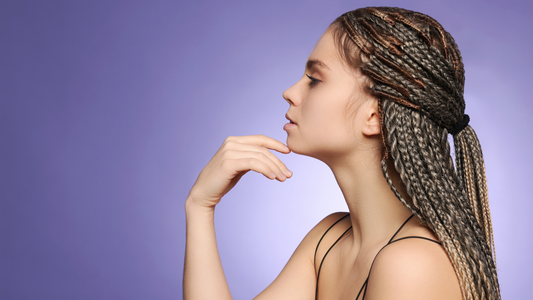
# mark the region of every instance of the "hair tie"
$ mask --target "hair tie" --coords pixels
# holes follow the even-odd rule
[[[470,119],[468,115],[466,114],[464,114],[462,120],[456,124],[455,124],[453,128],[449,130],[449,133],[453,135],[455,135],[463,130],[469,123]]]

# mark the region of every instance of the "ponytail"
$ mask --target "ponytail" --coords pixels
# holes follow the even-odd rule
[[[470,126],[466,126],[464,129],[453,136],[455,149],[457,174],[461,181],[466,194],[470,202],[471,207],[475,217],[482,229],[487,243],[496,264],[496,257],[491,216],[489,207],[485,168],[481,147],[478,138],[474,131]]]

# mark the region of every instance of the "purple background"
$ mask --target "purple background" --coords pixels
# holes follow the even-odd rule
[[[183,204],[196,176],[228,135],[265,134],[285,142],[284,115],[288,107],[280,94],[301,76],[308,53],[330,22],[345,11],[369,5],[393,5],[424,12],[439,20],[458,42],[465,62],[467,111],[483,145],[490,192],[502,296],[507,299],[527,299],[533,274],[531,201],[526,194],[531,184],[531,74],[533,63],[532,5],[523,1],[187,1],[1,1],[0,8],[0,299],[180,299],[185,238]],[[221,255],[234,299],[250,299],[272,282],[306,232],[325,215],[346,208],[328,167],[314,160],[292,154],[282,157],[295,176],[285,183],[271,182],[256,174],[247,174],[217,209],[216,222]]]

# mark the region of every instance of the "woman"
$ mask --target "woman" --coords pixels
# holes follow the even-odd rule
[[[494,248],[483,160],[479,142],[464,113],[465,105],[463,98],[464,72],[460,53],[452,37],[434,19],[422,14],[397,8],[371,7],[348,12],[335,20],[316,44],[308,59],[303,77],[282,95],[290,105],[286,116],[287,146],[266,136],[229,137],[200,174],[186,201],[187,241],[184,281],[185,299],[231,299],[217,250],[213,220],[214,209],[221,199],[249,169],[261,173],[270,179],[284,181],[293,174],[269,149],[287,154],[291,151],[316,158],[326,163],[332,170],[348,205],[349,213],[335,213],[325,218],[307,234],[275,281],[259,295],[256,299],[501,299],[493,254]],[[447,135],[453,134],[456,156],[456,171],[450,153]]]

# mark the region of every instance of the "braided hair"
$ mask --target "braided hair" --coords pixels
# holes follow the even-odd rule
[[[367,90],[379,100],[379,112],[383,145],[382,168],[383,174],[397,198],[432,230],[442,243],[453,265],[460,284],[463,299],[501,299],[496,269],[493,237],[483,157],[478,139],[473,129],[468,124],[468,116],[464,114],[464,68],[459,50],[452,36],[435,20],[427,15],[399,8],[379,7],[369,7],[348,12],[336,19],[332,25],[341,56],[354,68],[359,68],[374,84]],[[411,199],[404,199],[389,176],[387,160],[391,160]],[[450,152],[448,137],[450,132],[453,136],[456,158],[456,170]]]

